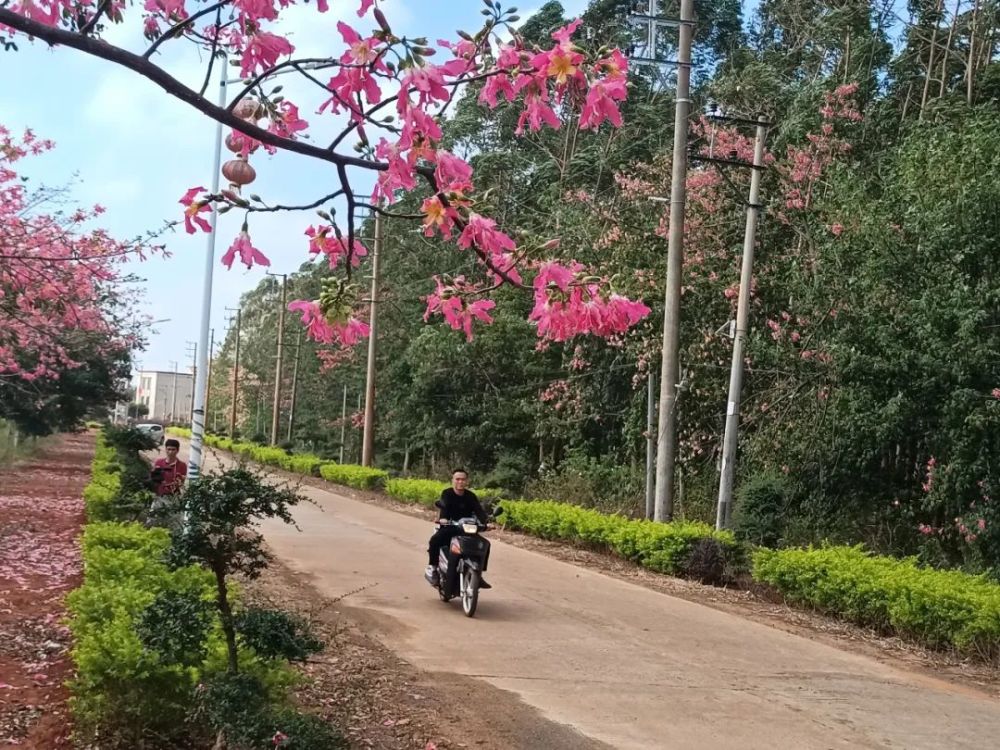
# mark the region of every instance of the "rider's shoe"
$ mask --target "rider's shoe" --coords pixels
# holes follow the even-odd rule
[[[439,572],[436,566],[428,565],[425,570],[425,578],[434,585],[437,585],[439,581]]]
[[[484,578],[480,577],[479,588],[482,589],[491,589],[492,587]]]

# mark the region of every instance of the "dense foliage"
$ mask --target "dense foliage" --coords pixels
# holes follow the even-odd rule
[[[1000,564],[1000,519],[994,499],[1000,488],[1000,289],[995,270],[1000,134],[996,2],[959,5],[958,13],[912,3],[907,24],[898,24],[890,8],[864,3],[834,12],[807,10],[794,0],[774,0],[743,19],[733,3],[702,10],[696,42],[695,109],[751,118],[762,111],[773,124],[769,132],[742,411],[738,483],[758,505],[767,499],[750,488],[781,480],[779,503],[754,520],[758,540],[787,544],[828,539],[920,556],[924,562],[986,571]],[[636,69],[620,130],[581,131],[564,111],[565,128],[517,138],[515,110],[480,108],[473,87],[444,126],[444,143],[473,164],[501,222],[514,218],[530,238],[557,236],[623,279],[654,311],[636,331],[608,342],[579,339],[535,347],[525,301],[513,296],[471,343],[459,332],[417,322],[426,290],[417,280],[446,262],[455,276],[472,265],[388,220],[378,357],[378,462],[389,471],[443,478],[454,463],[468,465],[478,483],[641,514],[647,372],[659,363],[666,219],[663,205],[648,199],[668,192],[671,91],[646,70]],[[712,520],[731,352],[725,326],[735,309],[748,171],[693,159],[689,174],[682,329],[680,517]],[[363,351],[322,348],[308,341],[296,350],[299,363],[293,443],[322,457],[338,456],[343,426],[349,460],[359,458]],[[238,428],[261,437],[269,420],[278,287],[270,279],[245,296]],[[694,117],[691,130],[693,154],[747,161],[752,149],[752,129]],[[619,21],[627,3],[594,2],[584,16],[579,43],[622,43]],[[234,339],[231,331],[216,361],[210,422],[226,425]],[[526,39],[539,39],[565,21],[559,3],[549,2],[523,26]],[[325,270],[307,265],[289,281],[297,297],[318,293]],[[282,425],[287,426],[291,368],[285,366]]]

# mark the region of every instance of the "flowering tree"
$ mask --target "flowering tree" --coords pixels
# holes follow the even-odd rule
[[[88,223],[103,212],[103,207],[64,209],[64,190],[42,188],[29,190],[19,162],[52,149],[53,144],[28,131],[18,138],[0,125],[0,413],[27,431],[40,433],[74,424],[89,409],[113,400],[118,382],[127,374],[122,368],[139,340],[126,321],[130,303],[121,266],[127,259],[157,250],[141,241],[120,242],[102,230],[86,228]]]
[[[235,156],[222,168],[230,187],[214,195],[197,186],[181,197],[187,232],[208,231],[211,211],[244,211],[243,227],[223,257],[223,263],[268,264],[267,255],[253,244],[250,226],[254,214],[286,210],[317,209],[326,223],[305,228],[309,252],[324,259],[342,275],[331,279],[318,299],[291,302],[314,340],[350,344],[367,333],[367,326],[352,315],[360,290],[351,281],[352,270],[367,251],[357,235],[358,210],[368,209],[394,217],[392,207],[404,194],[422,191],[421,211],[408,217],[423,222],[425,234],[452,240],[479,260],[477,278],[439,276],[427,299],[427,316],[441,314],[449,325],[472,336],[474,322],[490,323],[493,301],[484,297],[503,285],[533,289],[535,304],[530,316],[542,338],[562,340],[581,334],[611,335],[622,332],[649,313],[648,307],[615,294],[604,277],[569,258],[552,257],[558,242],[520,243],[488,216],[489,200],[476,194],[471,165],[441,146],[441,120],[459,92],[468,85],[481,86],[480,103],[493,108],[505,102],[520,108],[518,133],[560,126],[557,110],[576,111],[580,129],[622,125],[618,106],[626,97],[627,64],[618,50],[583,50],[572,42],[579,20],[551,33],[551,48],[529,47],[512,26],[519,18],[498,3],[485,2],[483,27],[474,34],[461,32],[455,41],[400,38],[375,0],[360,0],[358,27],[336,23],[343,44],[339,53],[302,59],[281,29],[281,14],[292,3],[269,0],[147,0],[143,7],[143,28],[150,45],[140,54],[107,43],[99,37],[108,24],[124,22],[130,9],[114,0],[19,0],[0,11],[0,29],[71,47],[128,68],[231,129],[225,143]],[[262,149],[271,153],[281,148],[327,162],[336,174],[338,189],[303,206],[272,205],[255,195],[244,197],[241,189],[256,177],[249,160]],[[300,115],[300,106],[266,87],[276,75],[294,71],[318,90],[315,117],[339,116],[347,123],[327,147],[309,143],[310,124]],[[208,51],[205,83],[200,90],[189,89],[152,61],[164,44],[183,39]],[[203,96],[214,67],[224,55],[237,62],[246,85],[226,107],[216,106]],[[365,171],[375,180],[369,196],[360,196],[352,186]],[[315,9],[321,15],[329,10],[328,0],[319,0]],[[337,200],[347,205],[340,217],[334,207]],[[358,143],[352,153],[343,148],[349,139]],[[522,274],[539,270],[529,283]]]

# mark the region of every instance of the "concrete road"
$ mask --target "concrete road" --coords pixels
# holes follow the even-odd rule
[[[1000,732],[1000,704],[977,692],[883,665],[873,660],[502,543],[494,543],[488,578],[495,588],[482,593],[476,618],[465,618],[458,602],[443,604],[422,576],[431,523],[346,497],[340,493],[303,486],[302,493],[318,504],[299,507],[294,514],[301,531],[276,523],[263,527],[270,546],[292,569],[308,573],[321,593],[335,598],[368,585],[343,602],[399,655],[425,670],[469,676],[516,695],[548,719],[574,728],[587,737],[615,748],[653,750],[692,748],[794,750],[845,748],[897,748],[901,750],[976,750],[996,746]]]

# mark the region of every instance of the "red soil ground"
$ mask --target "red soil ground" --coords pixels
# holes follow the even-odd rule
[[[0,468],[0,746],[17,746],[39,750],[69,749],[71,725],[67,702],[69,695],[65,682],[73,675],[69,650],[72,641],[64,624],[66,594],[80,584],[82,572],[78,539],[84,522],[82,491],[89,479],[95,439],[90,433],[51,437],[31,456],[8,468]]]

